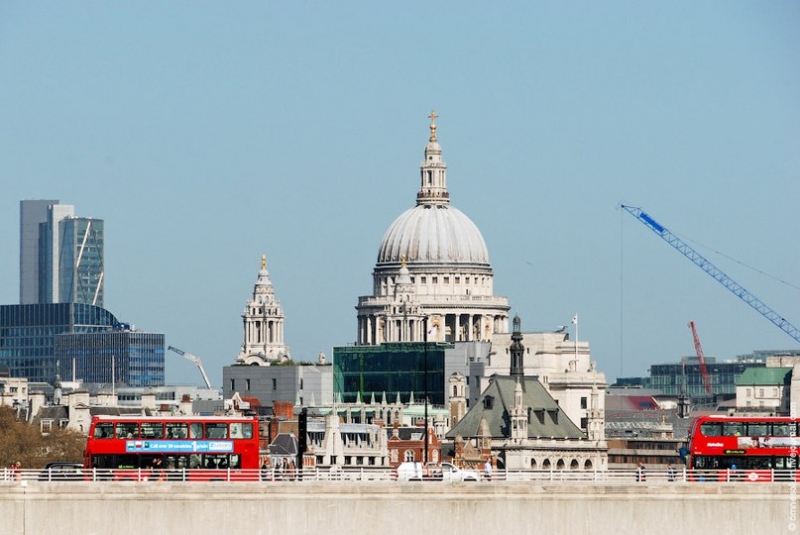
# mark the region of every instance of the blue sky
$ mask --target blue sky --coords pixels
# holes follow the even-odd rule
[[[356,340],[356,298],[372,293],[372,273],[382,235],[397,215],[414,205],[430,110],[436,111],[452,202],[479,226],[488,245],[497,294],[507,296],[525,331],[554,329],[579,314],[579,339],[590,341],[593,357],[609,378],[645,374],[650,364],[670,362],[695,352],[687,322],[695,320],[707,356],[727,359],[759,349],[798,349],[798,344],[620,209],[618,203],[640,206],[792,323],[800,326],[800,245],[795,234],[800,225],[800,6],[797,2],[508,2],[499,7],[480,2],[79,2],[57,3],[0,1],[0,243],[0,304],[18,303],[19,200],[55,197],[106,223],[106,307],[120,319],[166,335],[167,343],[201,356],[215,384],[242,344],[241,316],[263,254],[286,315],[285,335],[296,360],[310,360]],[[200,384],[201,378],[191,363],[169,353],[166,378],[173,383]]]

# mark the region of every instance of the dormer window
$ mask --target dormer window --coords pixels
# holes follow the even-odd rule
[[[483,401],[484,409],[489,410],[493,409],[494,398],[493,396],[487,395],[484,399]]]

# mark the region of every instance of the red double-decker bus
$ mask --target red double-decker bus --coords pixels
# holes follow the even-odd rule
[[[137,416],[102,416],[93,417],[84,454],[84,466],[92,477],[141,480],[164,479],[191,480],[232,479],[257,479],[260,455],[259,442],[259,423],[257,417],[217,416],[171,416],[159,417]]]
[[[689,468],[695,471],[698,478],[706,471],[712,471],[716,479],[726,480],[731,479],[755,481],[771,481],[783,479],[794,480],[800,437],[798,433],[798,420],[790,417],[757,417],[715,416],[700,416],[693,421],[690,432]]]

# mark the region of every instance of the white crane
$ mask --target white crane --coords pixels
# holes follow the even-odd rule
[[[213,390],[213,387],[205,371],[201,361],[200,357],[184,351],[172,346],[169,346],[168,349],[186,358],[194,363],[199,369],[202,375],[204,381],[208,389]]]

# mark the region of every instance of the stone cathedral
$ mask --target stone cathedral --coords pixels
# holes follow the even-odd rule
[[[427,341],[456,342],[491,341],[494,333],[508,333],[508,298],[493,295],[493,275],[487,247],[479,229],[466,215],[451,205],[447,184],[447,168],[436,133],[436,114],[431,112],[430,134],[420,169],[420,185],[416,197],[416,205],[402,213],[389,227],[382,240],[373,274],[373,295],[359,297],[357,308],[358,326],[357,345],[377,345],[390,342],[414,342]]]

